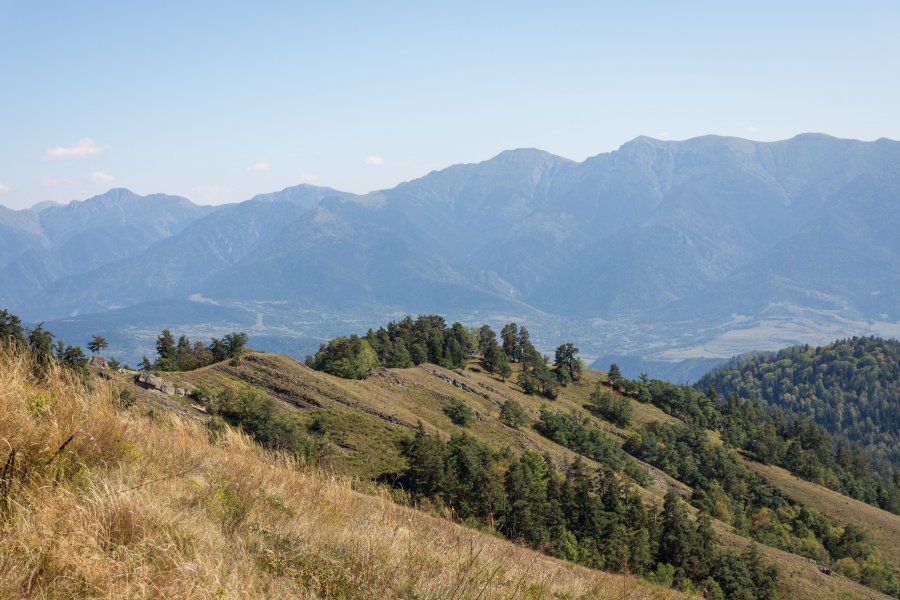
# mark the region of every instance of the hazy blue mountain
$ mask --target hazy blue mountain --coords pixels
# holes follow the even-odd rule
[[[262,195],[241,203],[205,210],[172,200],[168,212],[158,212],[160,203],[119,190],[89,201],[35,211],[0,211],[0,281],[27,290],[0,299],[34,319],[89,314],[95,328],[105,311],[164,301],[189,316],[204,303],[201,329],[216,329],[216,311],[242,311],[255,316],[253,334],[282,350],[286,339],[308,341],[340,333],[348,323],[376,324],[403,312],[440,312],[481,322],[524,321],[538,338],[553,344],[563,338],[575,340],[587,359],[615,356],[635,371],[646,365],[685,380],[711,362],[750,350],[771,349],[795,342],[819,343],[851,334],[900,332],[900,142],[863,142],[808,133],[782,142],[757,142],[711,135],[675,143],[643,137],[579,163],[533,149],[510,150],[482,163],[452,166],[390,189],[359,196],[306,185]]]
[[[37,214],[31,211],[16,211],[0,206],[0,268],[2,268],[29,250],[35,248],[40,248],[44,243],[41,232]]]
[[[83,201],[74,201],[66,205],[43,203],[25,211],[3,211],[16,213],[17,218],[8,220],[18,225],[19,235],[8,236],[0,232],[0,299],[6,303],[25,303],[30,296],[43,293],[45,288],[62,278],[87,273],[125,257],[140,254],[155,242],[179,233],[190,223],[214,209],[195,205],[185,198],[156,194],[144,197],[123,189],[114,189],[102,195]],[[0,227],[7,220],[0,216]],[[9,244],[16,252],[8,251]]]
[[[236,264],[261,243],[271,239],[325,197],[345,197],[350,195],[328,189],[302,185],[278,193],[262,195],[246,202],[217,207],[202,218],[194,220],[176,235],[159,240],[143,251],[106,265],[87,274],[61,278],[46,287],[33,297],[35,308],[26,314],[41,314],[51,318],[80,313],[93,313],[176,296],[185,296],[199,292],[206,281],[220,272]]]

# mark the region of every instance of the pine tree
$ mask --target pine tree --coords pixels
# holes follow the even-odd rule
[[[93,353],[98,355],[101,350],[108,348],[108,344],[107,340],[103,336],[95,334],[87,345],[88,349]]]
[[[517,362],[521,362],[521,355],[519,335],[519,329],[517,324],[513,322],[506,325],[501,329],[502,348],[503,352],[513,361]]]
[[[489,325],[485,324],[479,329],[478,338],[478,353],[486,358],[489,348],[498,346],[496,334]]]
[[[52,360],[54,353],[54,348],[53,341],[54,335],[43,327],[43,322],[29,332],[28,337],[28,343],[37,364],[42,368],[46,368]],[[62,362],[64,357],[65,348],[64,347],[56,353],[58,362]],[[58,344],[62,345],[61,339]]]
[[[582,365],[580,360],[577,356],[580,351],[571,342],[567,342],[557,347],[555,354],[555,361],[557,378],[564,385],[571,381],[580,381],[582,370]]]
[[[693,529],[682,501],[673,489],[669,489],[665,495],[661,517],[661,526],[658,557],[658,562],[671,564],[676,567],[683,567],[686,560],[690,555],[694,540]]]
[[[19,317],[11,313],[5,308],[0,311],[0,345],[5,344],[14,343],[24,344],[26,340],[24,336],[25,332]]]
[[[427,434],[420,420],[413,439],[404,446],[403,453],[407,460],[409,467],[406,473],[407,482],[414,494],[419,497],[435,497],[443,491],[445,479],[445,466],[446,448],[439,438]]]
[[[170,330],[164,329],[158,337],[156,342],[156,346],[158,358],[156,364],[157,368],[164,371],[174,371],[177,367],[177,349],[175,340]]]

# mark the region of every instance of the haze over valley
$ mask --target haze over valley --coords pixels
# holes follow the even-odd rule
[[[159,194],[143,198],[121,188],[81,201],[2,213],[0,241],[0,302],[32,321],[48,321],[62,338],[80,339],[98,330],[110,337],[113,353],[133,363],[152,351],[155,334],[166,324],[192,335],[213,334],[237,328],[250,332],[257,347],[302,357],[315,351],[322,340],[405,313],[441,312],[452,320],[498,324],[512,320],[528,324],[544,352],[560,337],[575,340],[586,357],[604,367],[617,359],[631,376],[645,370],[680,381],[694,379],[717,362],[743,352],[774,349],[794,343],[819,343],[856,334],[898,335],[900,316],[900,143],[885,139],[867,143],[808,133],[782,142],[759,142],[711,135],[675,143],[640,136],[613,152],[576,162],[535,149],[508,150],[482,163],[455,165],[388,189],[360,195],[303,184],[220,207],[199,206],[184,198]]]

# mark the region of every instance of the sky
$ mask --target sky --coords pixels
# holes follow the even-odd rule
[[[678,140],[712,133],[773,141],[809,131],[862,140],[900,139],[900,1],[631,2],[288,2],[170,1],[135,2],[0,0],[0,205],[21,209],[39,202],[83,199],[117,186],[142,194],[170,192],[204,204],[230,203],[305,182],[359,193],[386,188],[452,164],[485,160],[508,148],[535,147],[576,160],[613,150],[639,135]]]

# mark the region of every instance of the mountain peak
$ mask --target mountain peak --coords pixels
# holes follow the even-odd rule
[[[40,213],[40,212],[49,208],[65,206],[61,203],[50,200],[39,202],[30,207],[30,210],[36,213]]]
[[[89,198],[83,202],[102,201],[106,201],[117,202],[141,197],[127,188],[112,188],[105,193]]]
[[[525,164],[542,163],[571,162],[571,160],[536,148],[516,148],[502,151],[492,158],[484,162],[488,163],[509,164]]]

